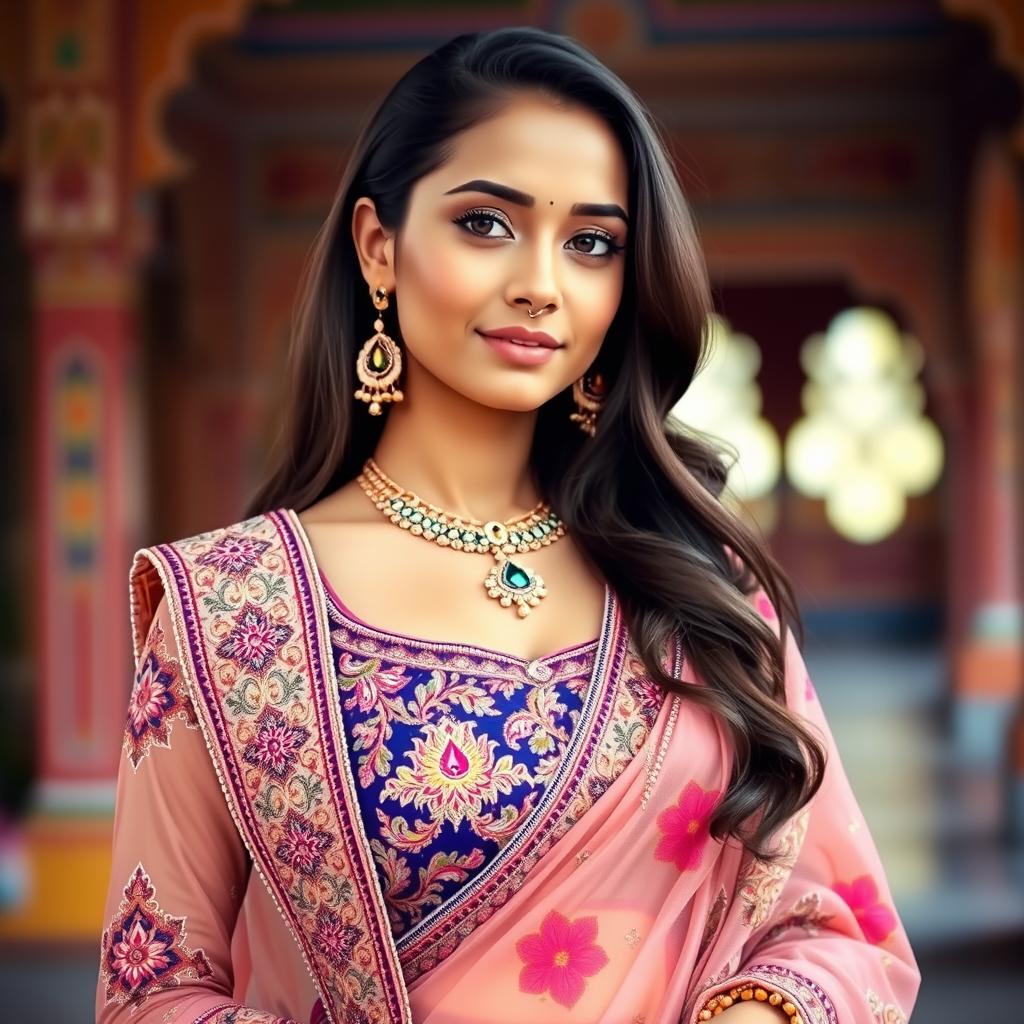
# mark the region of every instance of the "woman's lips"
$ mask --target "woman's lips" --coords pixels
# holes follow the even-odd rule
[[[482,339],[505,361],[511,364],[521,366],[537,366],[545,363],[552,358],[557,349],[533,343],[516,341],[508,338],[484,334],[478,331]]]

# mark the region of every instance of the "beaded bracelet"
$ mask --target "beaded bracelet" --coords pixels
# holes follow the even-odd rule
[[[776,990],[770,990],[758,985],[730,989],[729,993],[713,996],[707,1001],[698,1016],[698,1020],[706,1021],[719,1014],[739,1000],[744,1001],[754,1000],[767,1003],[780,1009],[787,1015],[788,1024],[803,1024],[803,1019],[798,1012],[797,1006],[783,993]]]

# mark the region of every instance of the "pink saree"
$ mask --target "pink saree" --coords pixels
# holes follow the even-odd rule
[[[729,740],[712,716],[654,687],[633,649],[616,602],[607,609],[594,675],[573,741],[543,796],[487,869],[396,940],[363,824],[331,664],[324,592],[307,538],[294,512],[282,509],[236,525],[137,552],[130,574],[136,669],[118,778],[112,862],[96,996],[97,1023],[299,1024],[523,1024],[693,1024],[708,996],[755,981],[786,993],[804,1021],[819,1024],[898,1024],[909,1017],[921,976],[795,640],[787,639],[787,702],[819,731],[830,753],[826,779],[817,796],[775,838],[785,857],[769,868],[752,861],[737,843],[711,840],[706,825],[729,780]],[[664,660],[688,685],[701,685],[677,646]],[[779,631],[771,603],[760,593],[751,600]]]

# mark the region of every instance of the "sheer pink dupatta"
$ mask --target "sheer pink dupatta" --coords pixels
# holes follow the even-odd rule
[[[813,801],[775,837],[786,857],[768,868],[747,857],[736,842],[711,840],[706,826],[727,785],[731,753],[725,733],[708,713],[668,695],[645,746],[610,787],[531,872],[519,892],[462,942],[450,957],[408,986],[410,1003],[416,1024],[544,1024],[565,1021],[617,1024],[671,1024],[695,1021],[707,997],[753,981],[787,992],[805,1021],[835,1024],[900,1024],[911,1009],[921,980],[907,937],[894,908],[880,860],[844,773],[835,745],[792,633],[786,635],[788,705],[806,717],[825,741],[829,758],[825,781]],[[655,763],[671,718],[675,719],[656,782],[643,809],[649,750]],[[754,599],[761,614],[778,628],[770,602],[761,594]],[[699,685],[686,662],[681,675],[687,684]]]

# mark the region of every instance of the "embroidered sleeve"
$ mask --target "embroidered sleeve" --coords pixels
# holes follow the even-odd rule
[[[245,1008],[232,1001],[231,939],[250,869],[247,855],[232,821],[181,679],[165,598],[161,600],[137,664],[127,715],[118,776],[110,878],[105,907],[95,1008],[97,1024],[163,1024],[167,1021],[212,1024],[293,1024],[274,1014]]]
[[[826,746],[827,766],[822,786],[811,802],[784,827],[775,842],[783,857],[771,866],[747,859],[736,884],[733,910],[751,931],[741,951],[718,977],[707,982],[683,1019],[696,1024],[707,1001],[714,996],[754,999],[757,988],[780,990],[795,1007],[803,1024],[901,1024],[909,1017],[920,983],[920,974],[906,934],[895,909],[880,858],[845,773],[835,743],[792,631],[787,630],[786,653],[787,704],[804,718]],[[774,608],[762,592],[753,599],[759,613],[780,633]]]

